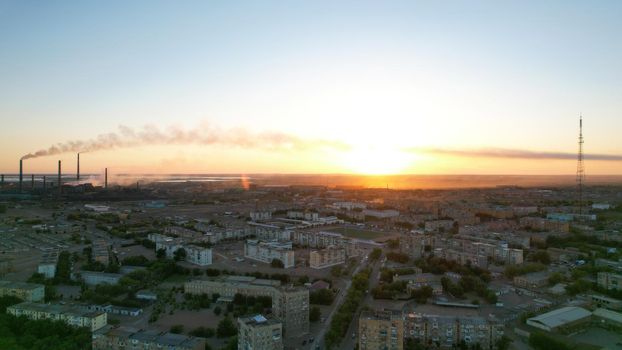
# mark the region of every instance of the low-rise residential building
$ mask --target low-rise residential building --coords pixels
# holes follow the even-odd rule
[[[106,241],[102,239],[95,239],[92,244],[92,259],[103,264],[104,265],[108,265],[110,262],[110,257],[109,252],[108,245]]]
[[[543,231],[560,232],[565,233],[569,232],[570,227],[568,222],[548,219],[539,217],[524,217],[519,219],[519,223],[522,227],[534,230]]]
[[[183,247],[186,252],[186,261],[192,264],[203,266],[212,265],[212,249],[195,245],[184,245]]]
[[[404,347],[404,319],[401,311],[388,310],[382,311],[363,311],[359,317],[358,332],[359,336],[358,343],[358,349],[363,350],[402,350]]]
[[[346,253],[346,257],[354,257],[359,255],[359,251],[355,242],[355,241],[348,237],[345,237],[341,234],[332,232],[322,231],[318,232],[301,230],[297,230],[292,233],[292,237],[293,243],[302,246],[321,249],[322,248],[332,247],[345,249]]]
[[[250,217],[252,221],[261,221],[268,220],[272,219],[272,212],[270,211],[251,211],[250,213]]]
[[[590,295],[590,302],[591,306],[596,307],[609,309],[614,310],[622,311],[622,300],[600,295]]]
[[[318,212],[310,211],[303,211],[291,210],[287,212],[287,217],[291,219],[295,219],[314,222],[319,220],[319,214]]]
[[[607,272],[598,272],[597,277],[597,283],[599,286],[608,290],[622,290],[622,274],[618,274]]]
[[[86,327],[91,331],[95,331],[107,325],[107,316],[106,312],[98,311],[89,311],[75,305],[50,304],[46,304],[27,302],[22,303],[7,307],[7,313],[16,316],[24,316],[33,320],[49,319],[62,321],[74,327]]]
[[[45,286],[41,284],[19,282],[5,281],[0,281],[0,296],[14,296],[22,300],[30,302],[39,302],[44,300],[45,294]]]
[[[59,254],[57,250],[52,250],[50,251],[46,251],[43,255],[39,264],[37,268],[37,272],[44,275],[47,278],[54,278],[56,274],[56,267],[58,262],[58,258]]]
[[[152,330],[143,330],[125,326],[117,327],[107,326],[93,333],[92,342],[92,350],[132,350],[136,349],[147,350],[165,349],[168,350],[201,350],[205,349],[206,339]]]
[[[316,269],[320,269],[336,265],[343,264],[346,259],[346,253],[345,249],[338,248],[334,247],[327,247],[327,248],[320,250],[311,251],[309,257],[309,263],[310,267]]]
[[[272,298],[272,308],[274,317],[283,323],[284,333],[286,337],[294,337],[308,333],[309,325],[309,291],[305,288],[300,288],[288,286],[281,286],[280,281],[272,280],[259,279],[247,276],[228,276],[212,280],[193,280],[184,284],[185,292],[191,294],[207,294],[212,295],[216,293],[223,297],[232,298],[238,293],[243,295],[252,296],[268,296]]]
[[[441,276],[436,275],[429,273],[416,273],[418,274],[404,275],[398,275],[394,276],[393,281],[403,281],[407,282],[407,289],[409,293],[414,290],[419,289],[423,287],[428,287],[432,288],[434,295],[441,295],[443,291],[441,280]]]
[[[81,271],[80,276],[86,284],[91,286],[105,283],[113,285],[118,283],[123,275],[115,273],[111,273],[90,271]]]
[[[275,258],[283,263],[284,268],[290,268],[295,266],[294,251],[291,242],[261,242],[257,240],[246,240],[244,247],[244,256],[251,259],[266,263],[271,263]]]
[[[515,276],[513,280],[514,285],[518,287],[534,290],[539,289],[547,285],[548,281],[550,275],[548,271],[540,271],[538,272],[534,272],[519,276]]]
[[[282,335],[283,331],[282,323],[280,321],[273,319],[268,319],[260,314],[255,316],[238,318],[238,350],[253,350],[257,349],[266,350],[283,350],[283,339]]]

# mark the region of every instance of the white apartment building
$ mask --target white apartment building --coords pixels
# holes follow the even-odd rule
[[[310,267],[316,269],[321,269],[336,265],[343,264],[346,259],[346,253],[345,249],[331,246],[321,250],[311,251],[309,261]]]
[[[271,242],[261,242],[257,240],[247,240],[244,246],[244,257],[266,263],[271,263],[273,259],[281,260],[285,268],[294,267],[295,263],[294,254],[291,241],[286,243],[273,241]]]

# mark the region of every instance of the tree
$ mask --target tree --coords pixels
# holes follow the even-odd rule
[[[369,255],[369,259],[372,261],[376,261],[380,258],[382,254],[382,250],[379,248],[374,248],[370,254]]]
[[[166,250],[163,248],[161,248],[156,251],[156,255],[157,259],[165,259],[166,257]]]
[[[310,293],[310,303],[312,304],[327,305],[331,305],[334,299],[334,293],[329,289],[319,289],[321,290],[314,291]]]
[[[220,307],[218,306],[216,306],[213,311],[216,316],[220,315],[222,311]]]
[[[217,327],[217,329],[216,333],[219,339],[220,338],[229,337],[233,336],[237,334],[237,329],[234,323],[231,319],[230,317],[226,317],[220,321]]]
[[[183,333],[184,327],[184,326],[180,324],[176,324],[176,325],[171,326],[170,331],[170,333],[176,334],[180,334]]]
[[[273,258],[271,262],[271,266],[275,268],[284,268],[284,265],[282,261],[276,258]]]
[[[177,261],[184,261],[187,255],[186,250],[183,248],[178,248],[174,253],[174,260]]]
[[[320,320],[321,315],[321,311],[319,307],[315,306],[312,306],[309,313],[309,318],[310,322],[316,322]]]

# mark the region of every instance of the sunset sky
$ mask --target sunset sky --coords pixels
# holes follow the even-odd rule
[[[89,151],[82,156],[82,172],[98,172],[106,166],[120,172],[161,173],[269,173],[572,174],[575,170],[579,114],[583,113],[588,174],[622,174],[622,1],[113,1],[0,1],[0,173],[17,173],[20,157],[43,150],[45,155],[25,160],[25,172],[53,172],[59,158],[73,170],[76,150]]]

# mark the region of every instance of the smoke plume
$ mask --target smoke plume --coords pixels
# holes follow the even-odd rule
[[[315,149],[325,149],[346,150],[350,147],[342,142],[318,139],[305,139],[281,132],[266,132],[256,133],[240,128],[222,130],[205,125],[192,129],[187,130],[177,127],[173,127],[163,130],[151,125],[147,125],[140,129],[134,129],[126,126],[120,125],[117,132],[103,133],[92,139],[62,142],[23,156],[22,159],[28,159],[67,153],[81,153],[149,145],[171,145],[175,144],[182,145],[186,144],[205,145],[219,145],[251,149],[259,149],[275,151],[295,151]]]
[[[511,149],[493,148],[474,150],[464,150],[433,148],[410,148],[406,150],[415,153],[423,153],[445,155],[464,157],[493,158],[524,159],[561,160],[577,160],[577,153],[535,151]],[[622,161],[622,155],[606,154],[585,154],[583,158],[591,160],[612,161]]]

